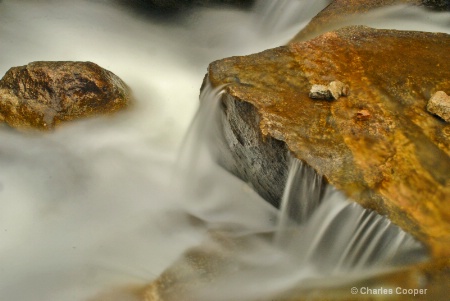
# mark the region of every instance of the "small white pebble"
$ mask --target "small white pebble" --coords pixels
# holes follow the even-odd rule
[[[334,99],[337,100],[339,97],[348,95],[349,87],[343,83],[339,81],[332,81],[328,86],[328,88]]]
[[[438,116],[447,122],[450,122],[450,96],[446,94],[446,93],[442,91],[438,91],[429,100],[426,108],[428,112]]]
[[[313,99],[331,99],[332,97],[332,96],[327,86],[323,85],[318,85],[316,84],[312,86],[312,87],[309,94],[309,97]]]
[[[314,84],[311,89],[309,95],[310,98],[315,99],[337,100],[339,97],[343,96],[347,96],[349,92],[349,86],[339,81],[331,81],[328,86]]]

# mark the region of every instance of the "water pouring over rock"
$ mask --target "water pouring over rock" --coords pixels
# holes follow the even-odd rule
[[[448,204],[441,201],[450,197],[448,170],[450,166],[448,135],[445,124],[425,111],[428,96],[436,91],[450,89],[449,57],[450,38],[447,34],[383,30],[357,26],[333,31],[306,42],[296,43],[248,56],[228,58],[210,64],[208,78],[214,86],[227,84],[224,100],[225,137],[229,149],[235,154],[246,146],[235,142],[259,130],[262,138],[254,142],[252,149],[265,149],[257,152],[264,155],[252,160],[266,167],[285,163],[283,155],[265,158],[274,143],[269,143],[269,138],[286,142],[286,148],[321,174],[330,182],[362,205],[384,214],[428,244],[436,255],[443,256],[450,253],[448,245],[450,229]],[[332,102],[318,102],[310,99],[308,95],[311,83],[332,81],[343,77],[351,88],[351,94]],[[240,177],[251,182],[258,192],[265,177],[259,178],[242,169],[252,165],[245,161],[252,157],[233,156],[239,162],[224,161],[224,166]],[[282,195],[277,188],[270,192],[277,199],[271,199],[271,203],[278,203]],[[266,184],[260,194],[265,195],[272,186]],[[284,174],[277,169],[270,169],[277,175]],[[386,57],[392,60],[386,65]],[[244,116],[255,116],[251,120]]]

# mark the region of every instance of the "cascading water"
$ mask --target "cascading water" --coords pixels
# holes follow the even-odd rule
[[[290,157],[290,166],[280,210],[276,210],[254,193],[244,188],[245,184],[218,167],[216,153],[211,146],[221,135],[220,103],[222,95],[220,90],[206,87],[201,98],[202,105],[193,123],[182,152],[189,160],[183,160],[178,173],[184,174],[177,186],[183,196],[189,195],[185,210],[205,224],[210,231],[219,231],[222,238],[239,246],[226,256],[231,257],[226,267],[222,267],[215,271],[214,285],[199,285],[195,279],[202,279],[203,270],[192,267],[192,286],[183,287],[184,300],[224,300],[271,300],[283,292],[321,287],[325,288],[342,285],[391,271],[405,265],[427,260],[427,252],[422,245],[386,218],[366,209],[346,198],[344,194],[325,182],[313,169],[297,159]],[[209,249],[217,242],[206,240],[200,248]],[[187,180],[188,172],[195,168],[196,172]],[[219,248],[216,258],[223,258]],[[210,265],[219,265],[212,259],[205,259],[211,261]],[[191,162],[202,158],[202,164]],[[192,181],[201,184],[192,186]],[[185,258],[188,266],[191,259]]]
[[[278,221],[278,229],[275,238],[276,243],[283,246],[287,241],[288,237],[283,237],[287,231],[286,231],[293,222],[300,224],[304,224],[318,207],[321,202],[323,190],[322,177],[316,173],[313,169],[309,167],[299,160],[294,158],[291,158],[290,168],[281,203],[280,214]]]
[[[198,90],[208,63],[223,57],[248,54],[284,44],[320,9],[316,1],[259,1],[251,12],[221,8],[196,10],[185,16],[164,21],[143,18],[108,0],[51,1],[3,0],[0,4],[0,73],[4,74],[10,67],[38,60],[70,60],[93,61],[117,74],[132,88],[136,100],[133,109],[115,116],[95,118],[72,123],[51,133],[21,134],[2,125],[0,130],[0,300],[51,300],[77,301],[88,300],[99,292],[128,285],[145,285],[154,279],[186,249],[204,240],[206,229],[229,229],[233,237],[245,237],[254,242],[253,253],[238,252],[235,259],[250,267],[234,278],[219,279],[223,289],[220,295],[206,300],[247,300],[257,293],[271,295],[315,275],[348,271],[358,267],[362,270],[376,262],[400,263],[399,255],[417,251],[417,245],[388,222],[342,200],[340,194],[329,188],[322,190],[320,207],[313,201],[310,214],[298,218],[290,209],[305,191],[294,185],[305,167],[293,160],[291,189],[286,189],[284,209],[288,214],[281,215],[246,185],[216,165],[199,141],[187,139],[186,145],[195,145],[190,154],[181,159],[181,174],[189,179],[182,184],[193,189],[186,193],[174,183],[167,189],[178,146],[198,103]],[[437,14],[415,9],[422,30],[449,32],[448,21]],[[205,221],[205,226],[194,226],[181,208]],[[256,233],[279,233],[268,240],[253,240]],[[338,227],[354,230],[347,235],[331,232]],[[268,285],[263,288],[248,282],[252,277]],[[398,21],[390,27],[402,26],[405,20],[418,27],[408,17]],[[285,7],[277,12],[278,20],[274,22],[272,10]],[[313,268],[299,268],[311,262],[318,264]],[[341,225],[341,220],[352,220],[351,224]],[[239,293],[232,287],[247,288]],[[131,297],[115,296],[121,301]],[[339,247],[342,252],[331,252]],[[206,127],[200,122],[198,128]]]

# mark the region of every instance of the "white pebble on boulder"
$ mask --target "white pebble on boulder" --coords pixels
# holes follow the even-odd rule
[[[322,85],[316,85],[318,84],[313,85],[310,91],[309,96],[310,98],[315,99],[337,100],[339,97],[343,96],[347,96],[349,91],[349,86],[339,81],[333,81],[328,84],[328,86]]]
[[[432,96],[428,102],[427,107],[427,111],[433,114],[438,116],[447,122],[450,122],[450,96],[446,94],[446,93],[442,91],[438,91]]]

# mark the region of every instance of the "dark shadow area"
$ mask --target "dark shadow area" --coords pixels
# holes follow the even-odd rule
[[[252,8],[256,0],[115,0],[116,3],[131,10],[135,13],[144,17],[155,18],[162,21],[165,20],[170,21],[171,18],[180,18],[191,10],[200,7],[227,7],[246,10]]]
[[[424,6],[433,10],[442,11],[450,11],[450,0],[423,0],[422,2]]]

